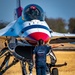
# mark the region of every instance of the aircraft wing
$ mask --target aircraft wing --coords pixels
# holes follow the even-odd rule
[[[66,33],[62,33],[52,32],[51,35],[52,37],[50,43],[66,43],[71,42],[75,42],[75,34]]]
[[[18,37],[20,33],[23,28],[23,26],[19,24],[18,25],[18,21],[17,23],[16,20],[8,24],[5,28],[1,29],[0,30],[0,36],[11,36],[9,37],[13,36],[14,37]]]
[[[13,28],[15,21],[14,21],[10,23],[5,27],[6,28],[0,29],[0,36],[16,36],[16,34],[13,29]]]

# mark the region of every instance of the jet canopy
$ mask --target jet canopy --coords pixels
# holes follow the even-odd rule
[[[32,5],[27,5],[29,6],[25,7],[22,13],[22,19],[26,21],[30,21],[34,19],[41,20],[42,22],[45,18],[45,15],[43,9],[39,6],[34,4],[30,4]]]

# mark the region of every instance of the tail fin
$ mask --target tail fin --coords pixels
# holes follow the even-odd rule
[[[15,10],[14,14],[14,18],[15,20],[19,18],[22,14],[23,7],[22,9],[21,5],[21,1],[20,0],[16,0],[17,2],[17,8]]]

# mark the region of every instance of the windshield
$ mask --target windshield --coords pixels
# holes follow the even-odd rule
[[[35,19],[43,21],[44,19],[44,13],[41,7],[40,7],[36,5],[29,5],[28,7],[24,9],[23,14],[23,15],[25,19],[25,20],[29,21]]]

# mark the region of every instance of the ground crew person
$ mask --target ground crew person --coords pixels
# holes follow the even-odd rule
[[[33,59],[34,67],[36,67],[36,75],[46,75],[46,68],[47,70],[46,63],[46,55],[49,51],[51,49],[51,46],[45,45],[43,40],[41,38],[38,42],[38,47],[37,45],[33,51]],[[60,44],[55,46],[53,45],[52,47],[57,47],[62,45]],[[51,51],[51,53],[52,53],[52,52]],[[56,63],[56,60],[55,61]]]
[[[33,56],[34,68],[35,66],[36,65],[36,74],[39,75],[46,75],[46,55],[48,52],[50,48],[51,47],[43,44],[44,43],[42,39],[41,38],[38,42],[38,46],[36,46],[33,52]],[[36,64],[35,64],[35,63],[36,63]]]

